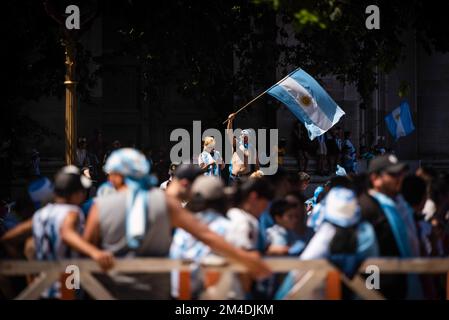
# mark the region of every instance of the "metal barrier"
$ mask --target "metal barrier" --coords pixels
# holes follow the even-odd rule
[[[266,262],[274,273],[284,273],[294,270],[300,270],[303,274],[288,296],[289,299],[307,299],[315,289],[325,284],[327,299],[342,299],[342,282],[361,298],[366,299],[385,299],[377,290],[368,289],[360,273],[364,273],[368,266],[377,266],[382,274],[407,273],[432,274],[447,274],[446,299],[449,299],[449,258],[419,258],[413,259],[375,258],[366,260],[359,269],[359,273],[352,279],[348,278],[326,260],[299,260],[295,258],[266,258]],[[36,275],[32,282],[14,299],[38,299],[43,291],[56,281],[60,280],[64,276],[67,266],[74,265],[80,269],[80,282],[82,287],[93,299],[115,299],[91,273],[96,272],[102,272],[99,267],[94,261],[87,259],[78,259],[51,262],[43,261],[0,261],[0,276]],[[116,259],[113,272],[132,274],[137,273],[161,273],[176,270],[180,271],[180,299],[190,299],[190,270],[191,266],[184,261],[161,258],[138,258],[134,259]],[[237,263],[229,263],[223,266],[201,266],[205,274],[205,284],[210,287],[217,286],[225,287],[230,278],[222,275],[246,272],[245,268]],[[226,299],[222,289],[220,294],[212,297],[215,299]]]

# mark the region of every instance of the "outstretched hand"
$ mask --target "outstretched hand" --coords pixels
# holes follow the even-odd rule
[[[95,253],[92,258],[97,262],[103,271],[106,271],[113,267],[114,263],[114,257],[112,253],[106,251],[102,251],[100,250],[96,252]]]
[[[261,255],[257,252],[253,251],[254,252],[245,252],[245,253],[241,262],[242,263],[247,267],[249,272],[251,276],[252,277],[257,280],[261,280],[271,276],[272,272],[267,264],[261,259]]]

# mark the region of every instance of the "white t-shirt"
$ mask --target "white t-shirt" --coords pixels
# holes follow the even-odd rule
[[[190,259],[194,261],[194,263],[191,267],[190,280],[190,285],[192,294],[197,297],[202,289],[203,283],[199,266],[202,259],[207,256],[213,254],[212,249],[181,228],[177,228],[174,234],[173,240],[171,244],[169,256],[173,259]],[[203,223],[207,225],[209,229],[223,237],[227,234],[230,222],[226,217],[211,209],[206,210],[195,214],[195,217]],[[171,271],[171,291],[173,297],[179,297],[179,272],[175,271]]]
[[[65,244],[60,235],[60,230],[65,219],[70,212],[74,212],[78,213],[79,221],[77,230],[81,235],[84,224],[84,216],[80,208],[74,205],[64,204],[56,204],[50,203],[36,212],[33,217],[32,222],[33,237],[34,239],[36,251],[36,258],[39,260],[57,260],[77,257],[78,253]],[[43,293],[43,297],[52,298],[56,298],[60,297],[60,284],[58,280],[48,289]]]
[[[230,220],[230,225],[225,238],[228,242],[237,247],[246,250],[256,250],[258,246],[257,245],[259,230],[259,220],[247,212],[239,208],[232,208],[227,212],[227,216]],[[235,274],[229,288],[228,299],[235,299],[239,300],[244,299],[244,292],[239,279]]]
[[[216,163],[212,166],[208,167],[207,171],[203,175],[210,176],[215,176],[219,177],[221,169],[219,164],[222,160],[221,156],[219,152],[215,150],[213,157],[210,152],[204,151],[199,155],[198,160],[198,165],[207,165],[213,162],[215,162]]]
[[[79,218],[78,232],[81,233],[84,222],[84,217],[80,208],[74,205],[64,204],[55,204],[51,203],[42,208],[35,213],[32,220],[33,234],[36,247],[36,255],[38,260],[54,260],[75,257],[77,252],[72,252],[68,246],[63,242],[59,232],[61,228],[64,220],[67,216],[69,212],[75,212],[78,214]]]
[[[231,208],[227,213],[228,218],[231,220],[231,225],[227,234],[227,241],[231,243],[235,246],[247,250],[257,250],[257,245],[259,229],[259,223],[257,219],[253,216],[247,212],[241,209],[237,208]]]
[[[423,215],[425,216],[425,220],[428,221],[432,218],[436,211],[436,206],[434,202],[434,201],[429,198],[428,198],[425,203],[424,207],[422,211]]]
[[[160,184],[160,189],[165,190],[167,189],[168,185],[171,181],[171,178],[169,178],[169,179],[165,181]]]

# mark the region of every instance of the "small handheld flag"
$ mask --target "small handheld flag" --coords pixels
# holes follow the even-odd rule
[[[409,105],[406,101],[403,101],[400,106],[395,109],[389,114],[385,118],[388,129],[396,141],[401,137],[405,136],[413,132],[415,128],[413,124],[412,118]]]
[[[314,78],[301,69],[297,69],[285,78],[266,91],[268,93],[283,103],[305,126],[308,131],[311,141],[316,137],[321,135],[334,126],[345,113],[326,92],[318,83]]]

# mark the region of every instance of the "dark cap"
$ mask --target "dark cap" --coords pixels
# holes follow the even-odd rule
[[[56,174],[54,184],[54,190],[55,194],[64,197],[74,193],[78,191],[83,190],[90,188],[91,184],[91,180],[86,177],[87,176],[82,175],[80,171],[76,166],[71,165],[64,167]]]
[[[221,179],[217,177],[211,176],[201,176],[196,179],[192,185],[191,191],[194,196],[199,198],[203,200],[214,200],[221,199],[225,197],[224,189],[224,185]]]
[[[387,155],[382,155],[375,158],[370,162],[369,167],[369,173],[378,173],[385,172],[395,174],[399,173],[403,171],[409,167],[406,163],[400,162],[396,156],[392,154],[385,154]]]
[[[191,164],[182,164],[177,167],[175,172],[174,177],[180,180],[185,179],[190,180],[188,181],[193,182],[197,177],[203,173],[203,172],[199,167],[199,166]]]

